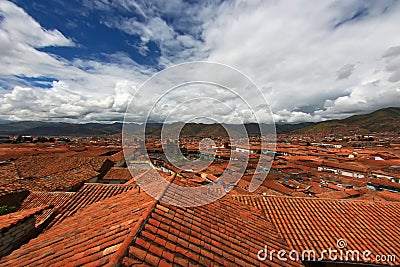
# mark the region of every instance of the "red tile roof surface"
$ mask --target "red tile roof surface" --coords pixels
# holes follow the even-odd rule
[[[24,266],[28,265],[43,266],[96,266],[107,265],[182,266],[196,265],[207,266],[213,265],[232,266],[302,266],[301,262],[288,261],[284,262],[275,257],[266,261],[258,261],[257,253],[267,245],[269,250],[301,251],[312,249],[317,253],[325,249],[336,248],[336,241],[342,237],[348,244],[347,249],[368,250],[372,251],[371,259],[376,254],[399,255],[400,239],[400,203],[285,197],[281,196],[231,195],[244,190],[239,187],[226,196],[207,205],[189,208],[167,204],[168,201],[179,201],[184,204],[200,204],[208,193],[210,197],[219,195],[225,189],[220,185],[210,185],[209,190],[201,188],[187,195],[166,183],[171,180],[175,185],[196,187],[200,186],[190,179],[174,174],[170,175],[150,169],[136,177],[135,183],[120,185],[86,184],[68,200],[56,197],[43,196],[48,200],[35,200],[34,195],[22,205],[27,207],[50,203],[56,206],[56,217],[45,231],[25,245],[0,260],[0,266]],[[276,183],[290,192],[301,193]],[[393,264],[400,264],[398,257]],[[156,200],[148,194],[156,195]],[[142,187],[136,188],[136,183]]]
[[[40,224],[53,214],[54,211],[59,207],[63,205],[68,201],[74,196],[75,192],[30,192],[28,196],[24,199],[19,208],[19,210],[25,210],[34,208],[39,207],[45,205],[50,205],[54,208],[47,209],[40,214],[35,216],[36,218],[36,225]]]
[[[98,176],[103,165],[108,160],[107,157],[69,157],[65,156],[24,156],[9,164],[0,165],[0,187],[7,190],[18,189],[27,189],[33,191],[66,191],[94,177]]]
[[[271,262],[262,262],[258,260],[257,253],[267,245],[273,250],[288,249],[287,243],[280,236],[273,225],[260,211],[236,201],[227,196],[219,200],[203,206],[186,208],[174,206],[164,203],[163,200],[179,199],[185,203],[192,203],[202,196],[200,192],[195,196],[183,194],[169,186],[160,201],[155,208],[143,229],[129,248],[127,257],[124,258],[122,264],[128,266],[133,265],[168,266],[166,265],[187,266],[191,265],[204,266],[218,265],[225,266],[247,266],[251,265],[262,266],[302,266],[297,262],[281,262],[275,259]],[[191,183],[177,176],[173,184],[182,185]]]
[[[140,264],[144,263],[154,266],[173,264],[180,266],[198,265],[209,266],[213,264],[225,266],[229,265],[234,266],[265,265],[257,259],[257,252],[267,244],[273,250],[288,249],[286,242],[281,238],[272,224],[259,212],[228,198],[223,199],[205,206],[193,208],[184,208],[163,204],[158,204],[144,228],[129,249],[128,255],[123,261],[123,265]],[[268,263],[272,266],[298,266],[301,264],[293,262],[284,263],[277,261]]]
[[[123,180],[127,181],[131,179],[132,177],[128,169],[126,168],[116,168],[114,167],[109,170],[103,178],[103,180]]]
[[[45,208],[46,210],[47,206],[41,206],[39,207],[33,208],[25,210],[19,211],[4,215],[0,216],[0,231],[4,231],[13,225],[17,224],[17,223],[26,219],[32,216],[41,213]]]
[[[103,265],[109,262],[113,255],[117,252],[121,245],[144,214],[148,213],[147,209],[154,204],[154,200],[146,194],[138,194],[138,190],[135,189],[94,204],[81,210],[58,225],[43,233],[9,255],[0,260],[0,266],[25,266],[29,265],[40,266],[60,266],[64,265],[73,266],[98,266]]]
[[[313,249],[319,256],[322,250],[333,249],[338,249],[336,243],[338,239],[343,239],[348,243],[346,250],[357,250],[361,253],[366,250],[372,251],[370,263],[379,264],[399,265],[400,243],[400,203],[396,202],[380,202],[360,201],[281,197],[245,196],[234,196],[237,200],[258,208],[264,210],[280,233],[288,243],[291,248],[300,251]],[[396,255],[396,262],[380,262],[376,261],[375,255]]]
[[[265,265],[257,260],[257,252],[267,244],[276,249],[288,249],[288,245],[277,232],[271,222],[267,220],[261,211],[240,203],[228,197],[208,205],[194,208],[175,207],[153,199],[144,192],[139,193],[138,189],[133,189],[121,194],[87,206],[43,233],[9,255],[0,260],[0,266],[6,266],[13,265],[18,266],[35,265],[58,266],[66,264],[70,266],[86,265],[99,266],[110,262],[128,264],[140,262],[146,264],[160,265],[164,263],[173,263],[184,266],[191,262],[197,265],[209,265],[213,262],[222,265],[238,265],[242,266],[251,264]],[[154,179],[155,183],[159,183],[153,172],[148,172],[147,177],[142,177],[142,181]],[[166,189],[165,197],[178,197],[175,191]],[[298,262],[289,262],[285,266],[300,266]],[[277,266],[282,266],[280,262],[276,261],[268,263]],[[89,194],[86,199],[90,198]]]
[[[107,184],[87,183],[71,197],[68,201],[64,202],[57,207],[57,214],[53,221],[50,223],[49,227],[59,223],[68,217],[74,214],[78,211],[92,204],[100,201],[120,194],[135,188],[135,185],[121,185]]]

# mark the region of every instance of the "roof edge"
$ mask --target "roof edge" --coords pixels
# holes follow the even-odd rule
[[[123,242],[107,264],[104,266],[111,267],[119,266],[123,258],[127,253],[130,246],[135,240],[142,230],[149,219],[152,213],[156,208],[157,204],[159,204],[161,199],[162,199],[169,187],[175,178],[175,175],[170,183],[166,186],[158,200],[156,198],[151,205],[142,215],[130,232],[127,237]],[[148,172],[148,171],[141,175],[141,176]]]

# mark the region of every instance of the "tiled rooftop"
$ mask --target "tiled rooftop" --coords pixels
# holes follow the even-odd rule
[[[0,197],[5,196],[11,194],[26,192],[28,192],[28,190],[19,188],[20,189],[7,190],[9,189],[0,187]]]
[[[276,249],[288,249],[288,245],[280,236],[270,221],[266,219],[262,212],[258,210],[227,197],[206,206],[191,208],[176,207],[153,199],[144,192],[139,193],[138,189],[133,189],[126,192],[85,207],[68,217],[1,260],[0,266],[7,266],[11,264],[17,266],[36,265],[59,266],[65,264],[72,266],[88,264],[92,266],[102,265],[110,262],[115,263],[121,262],[125,265],[136,263],[159,265],[163,263],[174,263],[178,266],[185,266],[189,263],[208,266],[213,262],[220,265],[238,265],[261,264],[257,259],[257,252],[267,244]],[[164,196],[177,198],[177,193],[167,189]],[[142,180],[155,178],[150,171]],[[285,266],[300,266],[298,262],[291,262]],[[80,193],[77,192],[68,203],[74,203],[73,199]],[[279,266],[280,262],[270,262],[271,265]],[[88,194],[84,199],[90,199],[94,194]],[[175,176],[165,177],[172,180]]]
[[[400,203],[288,197],[280,196],[257,196],[246,191],[246,195],[231,195],[242,193],[249,182],[241,183],[226,196],[207,205],[187,208],[170,205],[168,201],[179,201],[184,204],[201,204],[205,196],[217,197],[224,189],[222,185],[212,184],[208,187],[201,187],[189,178],[174,174],[170,175],[149,169],[122,185],[86,184],[75,193],[52,193],[35,192],[30,194],[21,205],[21,210],[53,204],[55,217],[44,232],[9,255],[0,260],[0,266],[16,265],[79,266],[124,265],[165,266],[169,265],[182,266],[196,265],[205,266],[215,265],[232,266],[301,266],[301,262],[279,261],[276,257],[269,261],[259,261],[256,254],[267,245],[269,250],[289,250],[294,249],[298,251],[314,249],[317,253],[324,249],[336,248],[336,242],[340,237],[347,241],[348,249],[371,250],[374,254],[399,254],[400,240]],[[270,187],[264,193],[278,192],[304,196],[302,189],[297,191],[271,180],[266,180],[264,185]],[[192,194],[184,194],[165,181],[173,181],[174,185],[198,187]],[[147,194],[158,194],[155,200]],[[336,194],[345,192],[339,191],[331,191]],[[393,264],[400,264],[399,259]],[[318,184],[311,183],[317,188]]]
[[[57,209],[57,214],[53,221],[50,223],[49,227],[59,223],[68,217],[74,214],[78,211],[92,204],[100,201],[120,194],[135,188],[135,185],[115,185],[91,183],[86,183],[82,188],[72,195],[68,201],[61,203]]]
[[[317,254],[326,249],[337,249],[337,239],[345,239],[348,245],[345,249],[361,251],[370,250],[373,264],[385,264],[377,261],[374,255],[399,255],[400,239],[400,202],[382,202],[360,201],[281,197],[243,196],[234,196],[235,199],[264,211],[287,242],[291,248],[300,251],[313,249]],[[396,261],[390,265],[400,265],[400,261],[398,257]]]
[[[52,215],[54,211],[63,205],[68,201],[74,196],[75,192],[30,192],[28,196],[24,199],[20,206],[19,210],[26,210],[39,207],[45,205],[50,205],[54,208],[47,209],[40,214],[35,216],[36,218],[36,225],[40,224],[44,221],[51,215]]]
[[[60,206],[66,202],[71,199],[72,196],[74,196],[75,192],[30,192],[28,196],[24,199],[20,206],[19,210],[25,210],[38,207],[44,205],[49,205]]]
[[[33,191],[64,191],[69,190],[94,177],[96,177],[103,171],[102,166],[107,164],[108,159],[105,157],[89,157],[45,156],[24,156],[11,163],[0,166],[0,187],[8,190],[15,189],[27,189]],[[108,165],[112,164],[111,160]]]
[[[148,213],[147,209],[154,204],[154,200],[146,194],[138,194],[138,190],[136,189],[99,202],[83,209],[51,229],[43,233],[9,255],[0,260],[0,266],[25,266],[29,265],[42,266],[60,266],[64,265],[73,266],[99,266],[108,263],[113,255],[117,252],[121,245],[127,238],[136,225],[144,214]]]
[[[234,200],[227,196],[219,200],[203,206],[187,208],[174,206],[167,204],[163,201],[179,200],[183,203],[193,203],[203,196],[201,190],[193,195],[183,194],[172,187],[167,187],[166,191],[150,216],[142,231],[138,235],[133,244],[129,247],[128,254],[123,260],[123,265],[128,265],[144,264],[154,266],[173,265],[180,266],[189,266],[190,264],[202,266],[218,265],[233,266],[264,265],[257,258],[257,252],[267,244],[272,248],[279,250],[288,248],[286,243],[280,236],[273,225],[265,217],[262,212]],[[194,184],[184,178],[176,177],[173,181],[175,185],[186,186]],[[300,266],[297,262],[284,263],[276,261],[268,263],[272,266]]]
[[[36,178],[54,175],[63,172],[76,169],[82,166],[89,168],[95,171],[99,171],[103,163],[106,158],[98,157],[76,157],[54,156],[29,156],[27,157],[22,157],[15,161],[16,167],[18,170],[20,176],[27,178],[29,177]]]
[[[193,208],[182,208],[160,203],[156,206],[144,228],[129,248],[128,255],[124,258],[122,263],[127,266],[144,263],[153,266],[165,266],[169,265],[184,266],[194,265],[203,266],[209,266],[213,264],[223,266],[247,266],[252,265],[259,266],[264,264],[257,259],[257,252],[267,244],[273,250],[288,249],[286,242],[280,237],[275,228],[261,213],[245,205],[236,202],[228,197],[205,206]],[[294,262],[283,263],[277,261],[268,263],[272,266],[298,266],[301,264]]]
[[[123,180],[127,181],[131,179],[132,177],[130,173],[128,168],[118,168],[114,167],[109,170],[103,178],[103,180]]]
[[[42,206],[34,208],[33,208],[12,213],[0,216],[0,231],[4,231],[13,225],[28,218],[32,216],[40,213],[48,207],[46,206]]]

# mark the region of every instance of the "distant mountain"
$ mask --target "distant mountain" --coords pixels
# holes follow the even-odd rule
[[[390,107],[375,111],[371,113],[362,115],[355,115],[344,119],[338,120],[331,120],[317,123],[313,125],[306,127],[293,131],[295,133],[310,133],[325,132],[329,133],[334,132],[347,132],[354,131],[359,133],[380,132],[400,132],[400,108],[394,107]]]
[[[284,133],[290,133],[343,132],[356,131],[360,133],[385,131],[396,132],[400,132],[400,108],[391,107],[378,110],[369,114],[352,116],[341,120],[333,120],[316,123],[307,122],[296,124],[275,124],[277,134]],[[122,132],[123,123],[114,123],[110,124],[94,123],[79,124],[56,122],[23,121],[11,122],[0,123],[0,135],[20,135],[43,136],[84,136],[105,135],[118,134]],[[233,134],[241,132],[243,126],[235,124],[206,124],[190,123],[186,124],[180,122],[169,124],[166,128],[166,132],[175,133],[179,130],[183,136],[226,136],[227,134],[224,127],[228,128]],[[249,123],[244,125],[249,135],[257,135],[261,133],[260,128],[264,133],[271,132],[273,125]],[[146,126],[146,134],[160,135],[162,127],[162,123],[148,123]],[[136,124],[128,124],[129,131],[136,132],[142,128]]]
[[[0,124],[4,124],[12,122],[13,121],[8,120],[0,119]]]
[[[118,133],[122,132],[122,123],[104,124],[97,123],[79,124],[56,122],[25,121],[21,121],[17,122],[12,122],[4,124],[0,124],[0,135],[20,135],[43,136],[78,136],[101,135],[106,135]]]
[[[300,129],[307,127],[309,127],[315,125],[315,123],[311,122],[303,122],[305,123],[291,124],[276,124],[276,132],[279,133],[287,133]]]
[[[227,136],[228,134],[226,130],[227,128],[232,136],[242,136],[243,130],[243,125],[235,124],[211,124],[191,123],[185,124],[180,122],[167,125],[164,133],[172,133],[181,132],[182,135],[187,136],[199,136],[203,137],[222,136]],[[244,129],[246,130],[249,135],[260,135],[261,131],[264,134],[273,132],[273,125],[269,124],[263,124],[249,123],[244,125]],[[305,122],[307,123],[291,124],[279,124],[275,125],[276,133],[280,134],[283,133],[287,133],[294,130],[303,128],[314,124],[315,123]],[[146,134],[155,135],[160,135],[162,127],[162,123],[153,123],[147,125],[146,130]]]
[[[107,135],[122,133],[122,123],[105,124],[97,123],[78,124],[57,122],[23,121],[0,124],[0,135],[20,135],[43,136],[76,136]],[[243,130],[243,125],[227,124],[222,125],[214,124],[206,124],[190,123],[186,124],[180,122],[167,125],[166,132],[172,133],[181,132],[182,135],[189,136],[228,136],[224,126],[228,129],[235,135]],[[259,124],[251,123],[244,126],[249,135],[256,135],[260,134],[260,128],[265,133],[271,131],[273,126],[268,124]],[[276,125],[276,129],[277,133],[284,133],[307,126],[314,124],[312,123],[302,123],[300,124],[284,124]],[[146,134],[155,135],[160,135],[162,127],[162,123],[148,123],[146,127]],[[137,133],[141,127],[135,124],[129,124],[128,129],[133,133]]]

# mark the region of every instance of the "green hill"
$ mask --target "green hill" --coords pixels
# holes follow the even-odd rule
[[[387,108],[381,109],[368,114],[359,115],[355,115],[341,120],[333,120],[321,122],[315,124],[298,130],[293,131],[293,133],[306,133],[329,132],[344,132],[355,131],[360,133],[377,132],[400,132],[400,108],[394,107]]]

